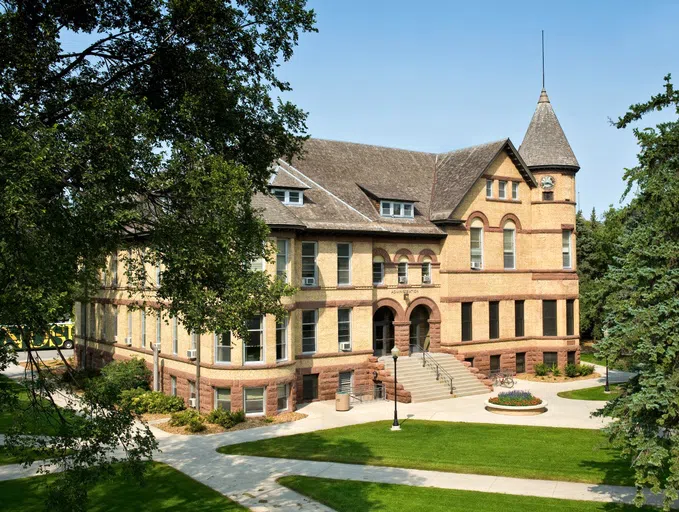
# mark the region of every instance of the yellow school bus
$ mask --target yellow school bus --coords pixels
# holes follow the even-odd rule
[[[46,349],[58,347],[69,349],[73,348],[74,326],[74,322],[58,322],[51,327],[49,333],[35,335],[30,345],[32,349]],[[24,350],[28,348],[25,344],[18,327],[14,326],[0,326],[0,344],[10,344],[16,347],[17,350]]]

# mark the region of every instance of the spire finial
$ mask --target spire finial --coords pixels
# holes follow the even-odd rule
[[[542,88],[544,91],[545,87],[545,62],[544,41],[544,30],[542,30],[542,82]]]

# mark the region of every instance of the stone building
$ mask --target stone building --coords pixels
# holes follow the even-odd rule
[[[165,392],[198,399],[202,411],[216,407],[245,408],[248,414],[275,414],[308,400],[333,399],[337,388],[371,389],[375,382],[390,382],[389,368],[379,361],[396,345],[404,356],[415,351],[450,358],[479,384],[489,372],[500,369],[530,373],[537,362],[561,365],[579,361],[578,290],[575,255],[575,178],[579,166],[544,90],[519,150],[507,139],[437,154],[310,138],[303,159],[278,160],[270,183],[271,195],[255,197],[278,251],[275,262],[260,262],[267,271],[283,277],[299,290],[284,301],[290,317],[283,323],[272,317],[255,318],[250,322],[251,338],[247,343],[229,336],[191,335],[175,323],[168,324],[140,311],[126,312],[128,301],[118,287],[116,259],[111,279],[90,305],[88,326],[79,319],[77,340],[80,355],[85,331],[91,358],[100,365],[114,358],[142,357],[152,366],[154,342],[159,342],[159,387]],[[414,400],[406,384],[399,380],[399,400]]]

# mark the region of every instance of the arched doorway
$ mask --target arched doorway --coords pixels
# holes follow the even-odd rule
[[[394,346],[394,313],[392,309],[386,306],[382,306],[374,313],[373,320],[373,354],[378,357],[388,355]]]
[[[422,304],[415,307],[411,313],[410,318],[410,353],[430,350],[429,349],[430,340],[429,335],[429,327],[430,311],[428,307]]]

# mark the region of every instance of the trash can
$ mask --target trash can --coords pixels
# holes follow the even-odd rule
[[[345,392],[336,392],[336,411],[348,411],[350,408],[350,397],[349,393]]]

